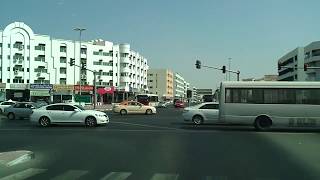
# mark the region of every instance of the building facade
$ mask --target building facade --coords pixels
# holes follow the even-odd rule
[[[286,54],[278,60],[278,66],[282,67],[278,70],[278,71],[279,77],[278,75],[278,80],[281,81],[305,81],[306,79],[306,74],[304,71],[304,49],[303,47],[299,47]]]
[[[148,72],[148,83],[149,93],[154,94],[158,94],[159,98],[160,98],[163,100],[169,100],[173,99],[173,89],[174,91],[173,84],[173,77],[174,75],[172,71],[168,69],[149,69]]]
[[[320,41],[315,41],[317,42],[313,42],[306,46],[305,45],[304,52],[304,63],[307,64],[308,67],[320,67]],[[306,80],[309,81],[320,81],[320,69],[307,69],[307,71],[305,71],[306,75]]]
[[[278,75],[265,75],[261,78],[250,78],[242,79],[242,81],[278,81],[279,78]]]
[[[0,31],[0,60],[1,64],[0,81],[6,84],[6,89],[9,90],[7,98],[15,99],[30,100],[31,96],[40,97],[48,97],[57,92],[53,89],[54,85],[66,85],[61,91],[70,95],[74,91],[77,93],[80,89],[79,84],[81,76],[81,90],[84,95],[92,95],[92,86],[96,83],[97,88],[114,87],[121,93],[139,92],[143,92],[147,91],[147,81],[148,61],[139,53],[132,50],[129,44],[114,44],[108,41],[98,40],[87,42],[82,42],[71,40],[56,39],[46,35],[35,34],[29,26],[21,22],[14,22],[5,27],[3,31]],[[82,64],[88,69],[97,71],[96,82],[94,82],[94,76],[92,72],[87,70],[81,70]],[[77,66],[70,66],[70,59],[74,59]],[[33,84],[43,84],[39,86],[29,86]],[[71,84],[75,88],[70,88]]]
[[[174,73],[174,79],[173,83],[174,91],[173,96],[174,94],[174,98],[179,99],[184,99],[186,96],[186,82],[184,78],[180,74],[176,73]]]

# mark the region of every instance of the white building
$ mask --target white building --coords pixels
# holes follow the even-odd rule
[[[173,82],[174,92],[173,94],[174,98],[180,98],[182,99],[186,97],[186,82],[184,78],[179,74],[178,73],[174,73],[174,78]]]
[[[304,49],[303,47],[299,47],[289,52],[283,56],[278,60],[278,66],[280,66],[282,68],[278,70],[279,75],[278,78],[279,81],[305,81],[306,79],[306,74],[304,71]]]
[[[315,41],[304,47],[304,63],[307,64],[308,67],[320,67],[320,41]],[[306,74],[306,80],[309,81],[320,81],[320,69],[307,69]]]
[[[87,86],[93,85],[94,77],[92,72],[85,70],[80,70],[80,68],[69,64],[71,58],[75,59],[75,65],[81,65],[80,61],[85,64],[87,69],[98,71],[96,82],[97,87],[106,87],[115,86],[120,92],[145,92],[147,89],[147,74],[148,66],[146,58],[131,49],[129,44],[114,44],[111,42],[99,40],[88,42],[81,42],[81,51],[79,41],[70,40],[56,39],[46,35],[35,34],[29,26],[21,22],[14,22],[5,27],[3,31],[0,31],[0,60],[1,64],[0,81],[6,83],[5,88],[11,90],[7,95],[7,98],[19,98],[27,101],[31,96],[45,97],[52,96],[53,85],[75,85],[79,84],[79,78],[81,73],[83,87],[81,89],[83,93],[88,95],[92,94],[92,88],[88,88]],[[70,94],[74,89],[69,86],[66,87],[58,86],[63,89],[63,93]],[[30,86],[30,84],[52,84],[49,86]],[[37,87],[40,89],[32,89]]]

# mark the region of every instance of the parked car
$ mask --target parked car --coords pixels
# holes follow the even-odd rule
[[[176,108],[184,108],[185,106],[184,102],[179,100],[177,100],[174,105]]]
[[[36,103],[32,102],[19,102],[9,107],[4,108],[3,114],[7,116],[9,120],[12,120],[22,118],[30,118],[28,117],[32,114],[33,110],[39,107]]]
[[[115,104],[113,108],[113,111],[116,113],[120,113],[121,115],[132,114],[155,114],[156,112],[156,108],[152,106],[150,106],[144,105],[136,101],[127,101],[119,104]]]
[[[185,108],[184,107],[183,116],[185,121],[192,121],[194,124],[199,125],[209,121],[217,121],[219,117],[219,104],[216,102],[207,102],[209,103],[204,103],[197,105]]]
[[[4,108],[10,107],[11,106],[17,103],[15,102],[17,101],[8,100],[10,101],[5,101],[0,103],[0,113],[1,115],[4,111]]]
[[[105,124],[109,123],[109,118],[106,113],[100,112],[101,111],[89,110],[85,110],[82,106],[69,104],[67,103],[56,103],[58,104],[53,104],[45,106],[39,108],[34,110],[30,117],[30,121],[35,124],[38,124],[44,127],[50,126],[52,124],[82,124],[88,126],[93,127],[100,124]]]

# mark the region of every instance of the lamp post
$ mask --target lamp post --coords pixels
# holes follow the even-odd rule
[[[79,47],[80,45],[79,50],[79,96],[80,94],[79,98],[81,97],[81,85],[82,81],[81,74],[81,41],[82,31],[83,31],[87,30],[85,28],[81,28],[77,27],[78,28],[75,28],[72,30],[79,31]],[[79,104],[81,104],[81,100],[79,99]]]

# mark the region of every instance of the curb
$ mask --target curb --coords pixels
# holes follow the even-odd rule
[[[31,151],[23,150],[19,150],[21,151],[14,151],[4,152],[0,153],[0,164],[2,164],[8,167],[16,165],[21,163],[26,162],[30,160],[35,158],[35,154]]]

